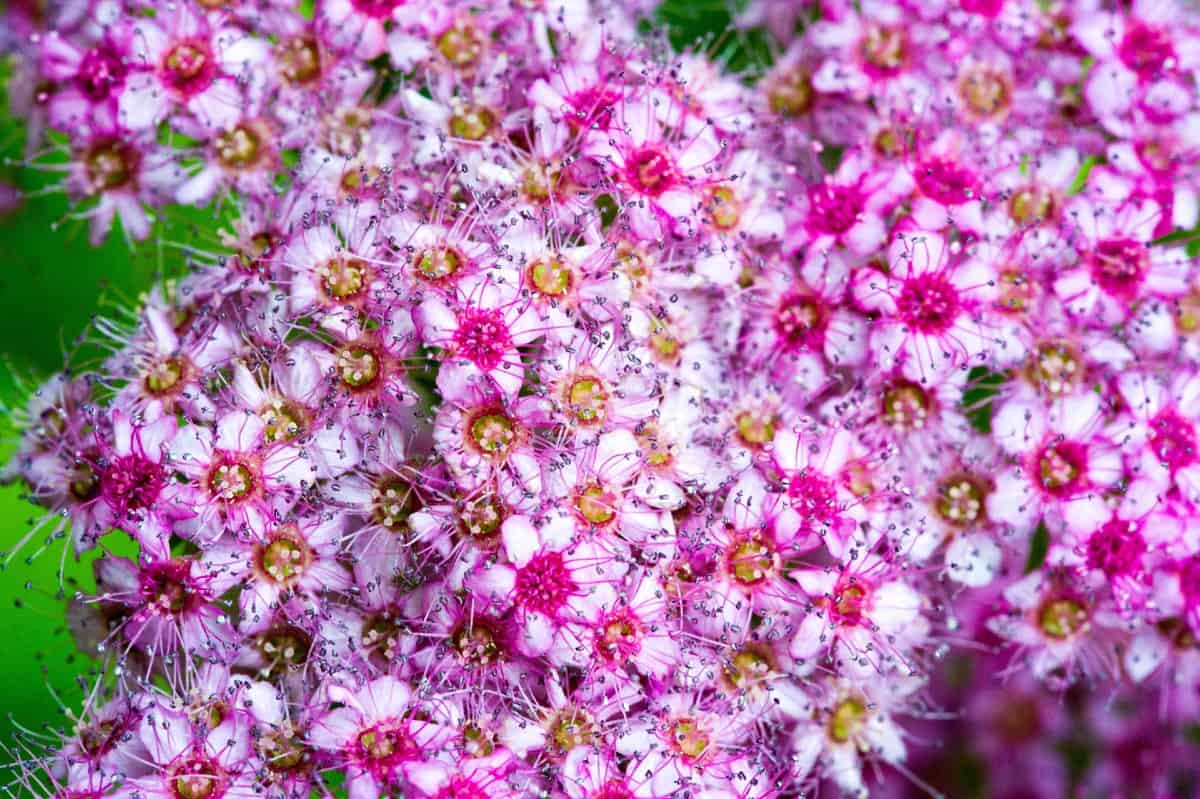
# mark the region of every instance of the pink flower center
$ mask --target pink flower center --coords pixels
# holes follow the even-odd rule
[[[947,206],[965,203],[976,196],[976,180],[974,174],[953,160],[935,157],[919,163],[914,172],[915,181],[922,193],[935,201]]]
[[[1194,604],[1200,603],[1200,556],[1192,556],[1188,562],[1183,566],[1180,572],[1180,590],[1189,603]]]
[[[1150,438],[1152,449],[1161,462],[1173,471],[1192,462],[1196,458],[1197,444],[1194,425],[1172,409],[1159,414],[1150,424]]]
[[[1083,444],[1070,441],[1057,441],[1043,447],[1036,458],[1036,479],[1045,491],[1055,496],[1065,496],[1075,494],[1083,484],[1087,466],[1087,450]]]
[[[897,304],[901,318],[919,332],[937,334],[949,330],[962,311],[957,290],[941,275],[928,273],[911,278],[904,283]]]
[[[591,796],[591,799],[635,799],[633,793],[624,781],[610,780]]]
[[[1097,244],[1091,259],[1091,270],[1094,278],[1104,292],[1118,298],[1130,300],[1135,298],[1149,268],[1149,253],[1145,245],[1129,239],[1103,241]]]
[[[359,734],[356,744],[358,758],[369,771],[377,775],[387,775],[393,766],[406,759],[410,759],[418,750],[417,744],[405,730],[396,723],[377,725]]]
[[[216,63],[209,44],[202,39],[190,39],[175,44],[167,53],[163,59],[161,69],[164,82],[177,91],[186,95],[194,95],[202,92],[210,86],[216,74]]]
[[[1086,555],[1089,568],[1102,570],[1106,575],[1112,577],[1134,573],[1141,568],[1141,559],[1146,550],[1146,543],[1136,526],[1126,521],[1113,519],[1094,532],[1088,542]]]
[[[847,582],[838,586],[834,594],[830,613],[837,624],[856,625],[861,623],[868,604],[870,593],[868,587],[860,582]]]
[[[482,370],[488,371],[496,367],[512,347],[511,335],[499,309],[470,308],[459,314],[458,327],[453,336],[454,349],[457,354],[472,361]]]
[[[633,154],[626,163],[626,179],[629,184],[641,193],[651,196],[658,196],[674,186],[680,178],[673,160],[669,154],[657,148],[646,147]]]
[[[1129,68],[1136,72],[1143,78],[1152,78],[1162,71],[1168,59],[1174,59],[1174,51],[1171,37],[1164,31],[1136,21],[1131,21],[1118,48],[1118,56]]]
[[[101,483],[104,498],[119,518],[152,507],[166,481],[162,465],[136,455],[128,455],[114,459],[105,473]]]
[[[462,776],[453,778],[435,794],[435,799],[490,799],[491,794],[483,789],[475,781]]]
[[[351,0],[351,5],[361,14],[377,19],[382,19],[390,17],[393,11],[404,4],[406,0]]]
[[[610,663],[623,664],[640,652],[643,632],[640,620],[630,610],[622,610],[613,613],[606,618],[596,632],[595,651],[604,660]]]
[[[201,600],[190,585],[190,562],[182,560],[171,560],[150,565],[143,570],[139,578],[141,595],[148,606],[155,612],[166,615],[179,615],[184,613]]]
[[[785,342],[788,349],[799,349],[822,350],[824,343],[827,314],[817,297],[805,294],[796,293],[786,297],[782,300],[775,314],[775,328],[780,338]]]
[[[119,57],[107,49],[96,48],[89,51],[84,55],[76,75],[76,81],[85,95],[94,102],[106,101],[124,81],[127,71]]]
[[[597,85],[580,90],[566,98],[566,102],[576,113],[567,116],[568,123],[583,127],[597,126],[603,128],[608,127],[614,110],[622,95],[618,89],[604,85]]]
[[[799,514],[805,523],[826,524],[838,514],[837,490],[831,479],[816,472],[806,470],[794,475],[790,480],[788,486],[788,494],[792,508]]]
[[[988,17],[994,17],[998,15],[1003,8],[1005,0],[962,0],[961,4],[964,11],[977,14]]]
[[[541,552],[533,557],[517,574],[515,588],[516,602],[529,611],[552,615],[562,608],[570,596],[577,592],[578,587],[565,564],[561,554],[557,552]]]
[[[175,767],[172,771],[171,788],[176,799],[214,799],[223,793],[223,779],[219,767],[202,755],[194,754]]]
[[[809,204],[808,220],[810,228],[819,233],[838,235],[843,234],[855,225],[862,211],[863,198],[857,187],[826,183],[809,188],[808,194]]]

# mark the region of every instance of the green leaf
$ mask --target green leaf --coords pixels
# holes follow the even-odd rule
[[[1048,529],[1043,522],[1037,528],[1030,540],[1030,548],[1025,567],[1025,574],[1029,574],[1038,569],[1044,564],[1047,555],[1050,542],[1050,537]]]
[[[1098,163],[1102,163],[1103,159],[1096,156],[1088,156],[1084,160],[1070,186],[1067,193],[1071,196],[1079,194],[1085,187],[1091,171]]]

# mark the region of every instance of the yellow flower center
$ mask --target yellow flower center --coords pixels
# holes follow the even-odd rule
[[[967,475],[957,475],[946,480],[938,487],[936,505],[937,512],[942,519],[954,526],[966,528],[981,520],[986,514],[985,502],[988,491],[985,485],[975,477]]]
[[[737,541],[727,550],[727,561],[729,573],[738,583],[748,587],[756,586],[769,578],[774,571],[776,563],[775,554],[770,546],[758,536]]]
[[[304,84],[312,81],[320,75],[321,69],[320,51],[316,40],[310,36],[299,36],[289,40],[280,46],[277,51],[282,74],[287,81],[297,84]]]
[[[159,396],[168,393],[179,384],[185,372],[185,364],[180,358],[169,357],[155,362],[146,373],[144,379],[144,386],[151,395]]]
[[[612,494],[598,484],[593,484],[578,492],[576,499],[576,507],[582,518],[595,525],[603,525],[612,521],[616,515],[616,501]]]
[[[244,168],[254,165],[259,159],[262,141],[258,132],[252,127],[248,125],[239,125],[234,128],[217,136],[214,145],[218,160],[227,168],[236,169]]]
[[[739,413],[736,419],[736,428],[738,436],[745,445],[751,448],[759,448],[774,440],[776,418],[774,414],[747,410]]]
[[[515,427],[508,417],[499,413],[489,413],[476,418],[470,425],[470,433],[472,441],[480,450],[489,455],[500,455],[506,452],[512,445],[516,437]]]
[[[376,483],[372,490],[373,518],[376,524],[394,532],[404,528],[408,518],[419,508],[419,500],[411,484],[402,478],[389,475]]]
[[[710,738],[699,721],[690,717],[685,717],[676,720],[671,726],[671,742],[675,749],[686,759],[690,761],[696,761],[702,758],[708,751],[711,743]]]
[[[469,141],[479,141],[486,137],[495,124],[496,120],[492,111],[481,105],[463,105],[454,112],[449,120],[449,129],[452,136]]]
[[[1033,185],[1024,187],[1014,192],[1008,202],[1009,217],[1015,222],[1021,225],[1028,225],[1040,223],[1054,218],[1057,214],[1057,198],[1053,192],[1040,186]]]
[[[528,273],[530,280],[539,292],[550,297],[559,297],[567,293],[572,283],[572,272],[570,266],[561,258],[554,257],[535,261],[529,268]]]
[[[828,727],[828,732],[830,739],[838,743],[846,743],[853,737],[865,721],[867,714],[867,708],[864,702],[856,698],[848,698],[842,700],[834,709],[830,716]]]
[[[741,207],[736,195],[730,187],[719,186],[709,190],[710,210],[712,225],[720,230],[728,231],[737,227],[741,218]]]
[[[265,442],[269,444],[295,439],[302,431],[304,415],[302,411],[284,400],[277,399],[260,412],[260,417],[264,423],[263,433]]]
[[[482,52],[484,42],[481,34],[475,27],[465,23],[458,23],[439,36],[436,43],[437,49],[450,64],[458,68],[463,68],[471,66],[477,62]]]
[[[798,117],[808,112],[814,104],[815,94],[810,73],[802,67],[798,66],[772,82],[767,97],[771,110],[777,114],[789,117]]]
[[[595,728],[590,716],[583,710],[576,708],[568,708],[558,713],[552,722],[550,728],[550,739],[559,753],[566,753],[578,747],[590,744],[595,738]]]
[[[306,553],[305,549],[300,542],[290,537],[280,537],[270,543],[262,550],[260,558],[262,571],[271,579],[278,583],[286,583],[300,576],[305,567]]]
[[[585,425],[597,423],[604,419],[607,406],[608,394],[599,378],[589,378],[576,379],[570,386],[568,393],[568,400],[570,412],[579,423]]]
[[[1049,637],[1060,640],[1065,639],[1079,632],[1084,626],[1088,619],[1088,614],[1084,606],[1074,599],[1066,598],[1050,599],[1042,605],[1038,613],[1038,624],[1041,630]]]
[[[343,384],[352,389],[361,389],[370,386],[378,377],[380,373],[380,362],[374,351],[366,346],[358,345],[351,345],[342,348],[337,354],[336,363],[337,371]]]
[[[427,281],[437,281],[453,275],[462,266],[462,257],[451,247],[434,247],[422,251],[414,260],[413,265],[419,276]]]
[[[321,279],[324,290],[331,299],[341,301],[350,300],[362,292],[367,283],[367,267],[365,263],[355,258],[335,257],[319,268],[317,272]]]

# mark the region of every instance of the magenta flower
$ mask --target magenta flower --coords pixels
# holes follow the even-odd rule
[[[502,611],[513,608],[520,628],[519,647],[530,656],[546,656],[555,661],[568,662],[574,659],[574,642],[581,638],[584,621],[592,609],[612,602],[612,588],[606,577],[626,568],[590,542],[575,542],[573,519],[561,515],[536,528],[524,516],[512,516],[502,526],[503,550],[508,562],[485,566],[469,579],[469,588],[484,605]]]
[[[263,530],[270,516],[270,507],[277,494],[297,490],[313,480],[313,467],[307,463],[298,449],[287,443],[271,445],[265,437],[267,423],[260,417],[247,411],[233,411],[218,419],[215,432],[206,426],[189,426],[180,431],[174,440],[169,455],[171,465],[185,476],[189,482],[173,485],[164,502],[192,515],[187,524],[193,536],[214,540],[225,530],[240,531],[245,528]]]
[[[627,102],[616,106],[615,113],[621,127],[589,136],[585,149],[586,154],[601,161],[616,175],[620,189],[628,198],[628,211],[633,232],[641,238],[654,239],[665,234],[682,232],[705,201],[703,191],[713,182],[707,172],[714,166],[720,151],[719,139],[711,128],[695,123],[690,124],[675,114],[660,120],[656,109],[648,102]],[[666,132],[667,125],[680,131],[673,136]]]
[[[126,78],[118,103],[118,119],[121,125],[134,131],[153,128],[177,110],[187,111],[190,125],[208,131],[221,131],[237,123],[244,97],[238,83],[258,81],[266,58],[265,42],[234,26],[215,28],[191,6],[179,5],[164,14],[130,23],[128,64],[131,72]]]
[[[871,331],[870,344],[874,363],[885,369],[911,360],[923,379],[940,372],[963,366],[984,363],[996,347],[994,326],[989,317],[996,294],[996,276],[992,266],[983,261],[957,255],[940,234],[927,231],[901,231],[889,246],[888,255],[891,271],[888,275],[872,268],[860,270],[854,277],[854,296],[863,307],[880,315],[879,323]]]
[[[513,285],[485,279],[458,286],[457,296],[453,305],[438,296],[428,296],[416,313],[419,328],[426,343],[443,348],[448,361],[439,376],[440,381],[460,380],[466,382],[485,381],[507,397],[515,397],[524,378],[524,368],[518,348],[535,340],[543,334],[544,328],[529,302],[519,295]]]
[[[440,752],[447,743],[449,730],[436,722],[418,719],[420,705],[406,684],[389,675],[369,681],[354,693],[341,688],[336,692],[342,705],[315,719],[309,731],[309,741],[314,747],[344,759],[347,766],[348,789],[356,798],[373,799],[390,789],[408,784],[410,771],[421,777],[421,766]]]

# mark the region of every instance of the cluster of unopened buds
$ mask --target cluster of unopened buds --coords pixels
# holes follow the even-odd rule
[[[107,671],[74,727],[17,765],[31,795],[61,799],[232,799],[327,796],[781,799],[820,795],[974,795],[945,777],[973,773],[991,797],[1192,797],[1199,790],[1200,654],[1200,272],[1192,245],[1200,170],[1200,15],[1170,0],[753,1],[736,19],[766,63],[739,74],[726,69],[724,38],[679,52],[638,20],[653,9],[621,0],[321,0],[301,11],[285,0],[73,0],[41,10],[11,2],[5,22],[16,58],[10,91],[94,237],[157,238],[178,265],[131,313],[97,321],[91,336],[106,356],[47,381],[30,401],[19,451],[6,469],[48,513],[36,533],[81,553],[99,546],[94,587],[71,601],[69,625]],[[220,232],[156,229],[180,205],[210,207]],[[136,556],[109,551],[131,537]]]

